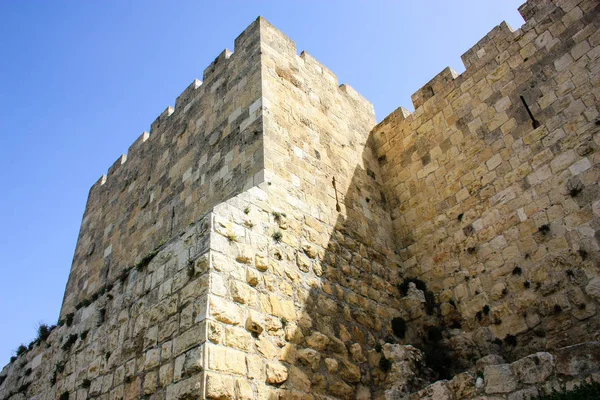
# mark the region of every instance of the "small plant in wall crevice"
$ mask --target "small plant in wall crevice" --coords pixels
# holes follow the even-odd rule
[[[541,225],[538,229],[538,232],[544,236],[546,236],[550,234],[550,230],[551,230],[549,225],[547,224],[543,224],[545,225]]]
[[[238,241],[238,237],[232,232],[227,232],[226,236],[227,240],[231,243],[236,242]]]
[[[580,182],[576,181],[569,181],[567,184],[567,189],[569,196],[573,198],[579,196],[579,194],[583,191],[584,187],[583,186]]]

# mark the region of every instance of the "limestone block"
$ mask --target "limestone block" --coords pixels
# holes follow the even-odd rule
[[[263,310],[268,313],[280,317],[285,318],[289,321],[294,321],[296,317],[295,307],[293,301],[289,300],[280,299],[277,295],[273,294],[266,295],[260,295],[260,302]]]
[[[235,262],[234,260],[224,255],[217,252],[211,252],[212,261],[211,264],[214,270],[218,272],[223,272],[226,276],[230,276],[236,279],[241,280],[245,278],[244,274],[245,270],[245,266],[243,264]]]
[[[507,396],[507,400],[528,400],[534,398],[539,394],[538,390],[535,386],[533,387],[532,387],[516,391],[512,393],[511,393]]]
[[[344,381],[354,383],[360,382],[361,377],[361,373],[360,368],[356,365],[350,362],[345,360],[341,360],[340,372],[340,376]]]
[[[367,386],[359,385],[356,392],[356,400],[370,400],[371,398],[371,391]]]
[[[238,243],[235,245],[236,251],[235,260],[240,263],[247,264],[251,264],[255,256],[254,248],[250,245]]]
[[[476,392],[475,383],[476,382],[475,378],[471,373],[465,372],[466,373],[461,373],[453,377],[448,383],[448,387],[453,394],[455,398],[462,399],[473,398]]]
[[[223,327],[221,323],[211,320],[206,320],[206,324],[207,338],[210,341],[214,343],[221,343],[222,339]]]
[[[290,364],[295,364],[297,359],[297,356],[296,345],[292,343],[287,343],[282,347],[281,352],[279,358],[280,361],[284,361]]]
[[[296,262],[299,269],[304,272],[308,272],[310,270],[311,266],[311,261],[309,257],[303,253],[299,252],[297,252]]]
[[[408,315],[408,319],[412,321],[421,317],[424,315],[424,310],[423,303],[419,299],[412,297],[405,297],[400,300],[400,308],[406,311]]]
[[[448,386],[448,381],[439,381],[430,385],[423,390],[419,392],[422,396],[421,398],[425,399],[438,400],[452,400],[453,396]]]
[[[239,281],[232,281],[230,285],[230,292],[233,299],[235,301],[242,304],[246,304],[252,306],[256,304],[256,299],[255,290],[251,288],[243,282]]]
[[[246,379],[239,378],[235,380],[235,398],[238,400],[251,400],[255,399],[254,391]]]
[[[367,360],[362,350],[362,346],[358,343],[354,343],[354,344],[350,346],[350,353],[352,356],[352,358],[355,362],[360,363],[364,362]]]
[[[348,399],[352,397],[354,393],[353,387],[341,381],[336,381],[329,385],[328,388],[329,392],[335,396],[338,396],[339,398]]]
[[[326,358],[324,361],[327,369],[330,374],[334,374],[337,372],[339,364],[338,364],[337,360],[336,360],[332,358]]]
[[[205,253],[197,259],[194,265],[194,270],[195,274],[201,275],[202,274],[207,271],[208,271],[210,265],[209,262],[210,261],[209,257],[209,253]]]
[[[310,244],[307,243],[303,245],[302,248],[304,252],[309,258],[314,259],[317,257],[318,253],[316,247]]]
[[[544,352],[539,352],[512,363],[511,366],[518,380],[524,383],[532,384],[545,381],[553,372],[554,366],[554,358],[551,354]]]
[[[292,365],[289,371],[289,376],[287,381],[286,386],[289,385],[289,387],[304,393],[310,393],[311,383],[308,375],[304,373],[301,369],[297,367]]]
[[[325,350],[330,341],[330,339],[325,335],[319,332],[314,331],[310,336],[306,338],[306,342],[308,346],[316,350],[321,351]]]
[[[262,272],[266,271],[268,270],[269,262],[267,257],[260,255],[257,254],[255,257],[255,265],[256,269]]]
[[[185,355],[183,354],[181,355],[175,359],[173,370],[173,378],[175,382],[176,382],[182,379],[184,371]]]
[[[246,358],[246,362],[248,371],[248,378],[259,381],[264,381],[265,377],[265,364],[264,360],[260,356],[256,355],[249,354]]]
[[[249,332],[242,328],[230,326],[225,326],[225,345],[240,350],[247,351],[250,349],[252,341],[252,337]]]
[[[191,350],[186,353],[183,365],[183,374],[186,376],[190,376],[199,372],[203,371],[205,366],[204,359],[204,346],[200,346]]]
[[[221,297],[226,297],[228,293],[228,288],[226,284],[226,276],[223,274],[212,273],[210,276],[210,293],[214,294]]]
[[[555,352],[556,371],[561,374],[566,375],[573,376],[590,373],[597,369],[600,364],[600,342],[588,342],[562,348]]]
[[[144,369],[147,370],[151,369],[155,367],[159,364],[160,360],[160,348],[156,348],[150,350],[146,352],[145,356],[144,365]]]
[[[257,286],[259,282],[259,278],[258,274],[256,270],[251,268],[247,268],[246,273],[246,282],[253,287]]]
[[[504,296],[503,292],[506,288],[506,285],[502,282],[498,282],[492,287],[491,292],[491,298],[494,302],[500,299]]]
[[[207,399],[212,399],[225,400],[234,399],[234,379],[230,376],[214,373],[206,373],[206,387],[205,391]]]
[[[301,362],[311,367],[313,371],[317,371],[319,369],[321,357],[317,351],[313,349],[306,348],[297,350],[297,359]]]
[[[249,315],[246,321],[246,325],[245,325],[247,330],[254,333],[259,334],[264,330],[264,326],[265,322],[261,316],[257,313],[253,311],[250,311]]]
[[[194,327],[181,334],[174,339],[173,344],[173,355],[177,356],[187,350],[194,346],[199,344],[204,341],[205,329],[204,324],[199,324]]]
[[[273,343],[269,337],[265,335],[261,335],[257,341],[255,341],[257,351],[261,354],[268,359],[272,359],[278,357],[280,353],[280,349]]]
[[[128,383],[125,383],[123,400],[131,400],[139,398],[141,389],[142,388],[141,381],[141,377],[137,377]],[[77,396],[79,397],[82,393],[81,393]]]
[[[520,333],[527,331],[528,327],[524,317],[522,315],[514,314],[502,316],[500,324],[495,324],[489,327],[497,338],[505,338],[508,334],[516,336]]]
[[[585,290],[586,294],[591,297],[598,302],[600,302],[600,277],[596,277],[592,279],[591,279],[587,285],[586,284]]]
[[[508,364],[502,364],[498,365],[489,365],[484,368],[485,393],[489,394],[504,393],[508,393],[515,390],[517,387],[517,382],[510,365]]]
[[[166,400],[177,400],[183,398],[189,398],[200,397],[202,394],[202,384],[203,378],[202,374],[198,374],[185,380],[180,381],[174,384],[168,386],[166,392]]]
[[[219,321],[227,324],[236,325],[241,323],[242,319],[242,314],[240,309],[234,304],[224,299],[214,296],[210,296],[209,311],[209,316]]]
[[[294,323],[288,322],[284,329],[285,333],[285,340],[292,343],[299,344],[304,340],[304,334],[303,336],[302,331],[298,326],[298,325]]]
[[[266,366],[266,382],[269,384],[280,384],[284,382],[288,379],[288,370],[283,364],[274,362],[269,362]]]
[[[244,353],[239,351],[215,345],[208,345],[208,369],[237,374],[245,376],[247,371],[246,364],[246,358]]]

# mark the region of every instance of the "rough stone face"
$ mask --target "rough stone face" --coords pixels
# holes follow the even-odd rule
[[[570,376],[574,376],[589,373],[597,370],[600,363],[600,342],[590,342],[560,349],[556,354],[556,371],[561,374]]]
[[[360,368],[356,365],[344,360],[343,359],[341,363],[340,374],[341,378],[347,382],[357,383],[361,380],[361,375]]]
[[[504,364],[507,362],[500,356],[495,354],[492,354],[485,356],[478,360],[477,360],[476,364],[476,368],[478,372],[483,372],[485,366],[492,365]]]
[[[325,349],[330,341],[328,337],[319,332],[314,332],[313,334],[306,338],[306,342],[308,346],[316,350],[320,351],[325,350]]]
[[[219,399],[217,400],[234,399],[234,382],[232,377],[228,376],[209,373],[206,377],[206,397],[209,399]]]
[[[534,383],[544,382],[553,372],[554,364],[554,358],[551,354],[544,352],[540,352],[519,360],[511,364],[512,367],[517,379],[525,383],[533,384]]]
[[[284,365],[276,363],[268,363],[266,367],[266,375],[267,377],[266,382],[270,384],[280,384],[284,382],[288,379],[288,373],[287,369]]]
[[[592,279],[591,279],[587,286],[585,288],[586,294],[591,297],[600,302],[600,277],[596,277]]]
[[[517,382],[510,365],[508,364],[501,364],[499,365],[489,365],[484,368],[485,392],[488,394],[505,393],[509,393],[517,388]]]

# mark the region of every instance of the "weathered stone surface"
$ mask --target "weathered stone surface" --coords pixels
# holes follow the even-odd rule
[[[256,313],[250,312],[250,313],[246,321],[246,329],[257,334],[260,334],[264,329],[263,325],[265,324],[264,320]]]
[[[511,366],[518,380],[524,383],[532,384],[535,383],[543,382],[553,373],[554,367],[554,357],[550,354],[546,352],[540,352],[521,359],[511,364]]]
[[[251,400],[255,398],[254,392],[251,387],[247,380],[242,378],[235,379],[235,398],[242,400]]]
[[[587,295],[593,298],[597,301],[600,302],[600,277],[596,277],[590,280],[590,281],[585,288],[585,291]]]
[[[206,378],[206,391],[205,391],[207,399],[219,399],[217,400],[234,399],[234,379],[230,376],[213,373],[207,373]]]
[[[210,300],[210,316],[219,321],[228,324],[236,325],[241,323],[242,318],[241,313],[239,309],[236,305],[225,300],[211,295]]]
[[[330,341],[328,337],[325,335],[319,332],[313,332],[313,334],[306,338],[306,342],[308,346],[316,350],[321,351],[325,350]]]
[[[454,398],[461,399],[466,399],[474,396],[476,392],[475,378],[472,374],[468,373],[460,373],[452,378],[448,383],[448,387],[451,393],[453,393]]]
[[[539,395],[539,393],[536,387],[532,387],[520,390],[519,390],[509,394],[507,397],[507,400],[528,400],[535,397]]]
[[[505,393],[509,393],[517,388],[517,382],[509,364],[502,364],[498,365],[489,365],[484,368],[485,392],[488,394]]]
[[[198,398],[202,395],[203,391],[202,383],[203,379],[201,374],[185,380],[180,381],[175,384],[171,385],[167,388],[166,395],[166,399],[171,400],[175,400],[185,398]],[[213,398],[219,398],[217,397],[210,397]]]
[[[361,378],[360,368],[356,365],[348,361],[342,360],[340,370],[340,375],[342,379],[348,382],[355,383],[359,382]]]
[[[313,371],[317,371],[319,368],[321,357],[318,351],[311,349],[307,348],[303,349],[297,351],[297,359],[303,363],[311,367]]]
[[[328,386],[328,390],[332,395],[337,396],[343,399],[349,399],[353,396],[354,392],[353,387],[345,383],[346,382],[337,381]]]
[[[280,384],[284,382],[288,379],[288,370],[283,364],[271,362],[272,363],[267,363],[266,368],[266,382],[270,384]]]
[[[479,359],[476,363],[476,368],[478,372],[483,372],[485,367],[485,366],[492,365],[504,364],[507,362],[501,356],[494,354],[490,354]]]
[[[586,374],[597,370],[600,363],[600,342],[590,342],[571,346],[560,349],[555,353],[556,371],[561,374],[571,376]]]

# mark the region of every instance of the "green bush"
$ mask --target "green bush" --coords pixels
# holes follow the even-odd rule
[[[591,383],[584,383],[578,386],[574,389],[570,391],[565,390],[558,392],[554,391],[549,394],[531,398],[531,400],[581,400],[600,399],[600,382],[595,382]]]

